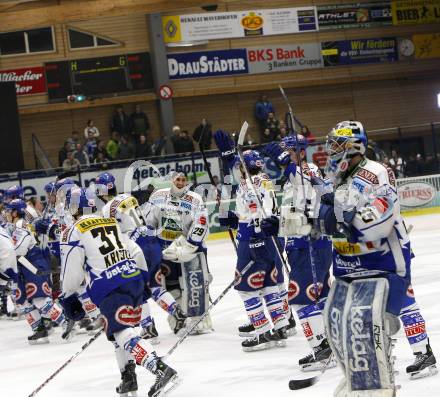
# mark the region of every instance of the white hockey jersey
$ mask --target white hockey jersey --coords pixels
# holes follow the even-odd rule
[[[164,247],[170,244],[182,234],[190,243],[197,244],[201,244],[209,233],[208,212],[201,196],[194,192],[188,191],[180,197],[175,197],[170,193],[171,188],[165,188],[156,191],[150,197],[149,201],[142,208],[146,216],[147,226],[156,230],[159,239]]]
[[[87,215],[81,217],[69,228],[63,232],[60,245],[61,257],[61,279],[62,291],[68,297],[79,289],[84,280],[86,281],[87,291],[93,302],[98,305],[104,297],[124,283],[142,279],[142,272],[148,271],[144,256],[138,245],[123,234],[114,218],[104,218],[94,215]]]
[[[411,257],[410,242],[400,212],[400,206],[393,171],[380,163],[367,159],[363,159],[356,168],[335,190],[335,213],[338,218],[338,206],[357,207],[357,212],[351,224],[351,237],[349,242],[344,236],[333,236],[334,257],[333,264],[335,276],[345,276],[355,273],[363,272],[365,274],[383,272],[397,273],[400,277],[408,276]]]
[[[117,221],[122,233],[129,233],[134,231],[138,227],[142,226],[143,224],[137,212],[139,206],[136,198],[128,194],[119,194],[105,204],[101,211],[103,218],[115,218]]]
[[[254,237],[262,236],[260,226],[260,222],[265,216],[269,217],[277,214],[277,206],[274,187],[270,179],[266,174],[262,172],[256,175],[251,176],[253,187],[248,179],[241,179],[236,196],[236,213],[239,219],[239,226],[237,235],[237,239],[241,241],[247,241]],[[256,194],[259,195],[264,208],[265,215],[260,207]]]
[[[4,275],[8,278],[15,282],[16,282],[17,272],[17,267],[16,256],[14,246],[12,241],[9,235],[3,227],[0,227],[0,273]],[[0,279],[0,283],[5,280]]]

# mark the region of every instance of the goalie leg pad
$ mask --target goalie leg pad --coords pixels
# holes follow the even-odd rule
[[[191,261],[182,263],[182,277],[179,279],[182,291],[182,300],[181,307],[188,317],[195,317],[203,315],[209,306],[209,294],[208,289],[209,281],[206,260],[204,253],[199,253]]]
[[[336,284],[332,288],[325,311],[325,316],[330,336],[329,340],[338,360],[343,367],[346,380],[346,389],[338,388],[337,396],[393,396],[395,392],[393,369],[391,358],[391,345],[387,323],[387,316],[385,311],[388,295],[388,281],[383,278],[355,280],[349,285],[341,280],[336,280]],[[341,298],[345,292],[345,304]],[[343,308],[342,319],[340,315],[342,306]]]

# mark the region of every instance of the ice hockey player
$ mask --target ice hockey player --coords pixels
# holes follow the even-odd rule
[[[79,321],[85,314],[83,308],[76,295],[83,282],[87,282],[87,291],[92,300],[99,308],[104,320],[106,336],[115,344],[117,358],[122,376],[122,383],[117,389],[118,393],[123,394],[137,391],[137,383],[133,361],[156,375],[156,380],[148,393],[148,397],[156,397],[176,386],[178,380],[176,371],[163,362],[157,355],[150,343],[140,337],[135,329],[140,320],[142,299],[144,288],[144,278],[148,271],[143,254],[139,246],[122,233],[115,218],[103,218],[92,213],[96,211],[95,202],[88,198],[84,189],[79,188],[68,191],[66,203],[75,223],[63,232],[61,242],[62,280],[62,303],[68,317]]]
[[[238,242],[236,271],[240,272],[252,259],[254,263],[248,272],[238,282],[235,287],[243,301],[249,320],[254,329],[254,333],[242,342],[243,351],[251,351],[267,349],[276,346],[285,346],[287,337],[286,330],[288,323],[282,301],[277,284],[281,283],[283,277],[276,248],[271,237],[275,235],[277,231],[270,227],[262,231],[261,222],[265,219],[259,205],[255,192],[259,195],[262,201],[267,215],[272,216],[276,214],[276,205],[274,187],[268,176],[262,172],[264,166],[264,162],[259,153],[253,150],[244,151],[243,155],[246,166],[253,181],[248,180],[242,165],[236,160],[234,142],[228,133],[220,130],[215,133],[214,137],[221,154],[232,167],[238,167],[240,183],[237,191],[236,206],[236,211],[230,211],[219,215],[220,225],[234,229],[238,229],[237,236]],[[272,322],[268,320],[264,310],[266,306]]]
[[[185,324],[187,328],[200,317],[204,314],[209,305],[209,290],[210,276],[207,265],[206,250],[204,242],[209,230],[208,213],[202,198],[198,193],[191,191],[185,174],[181,172],[174,172],[171,176],[171,187],[160,189],[152,193],[148,201],[143,207],[148,228],[157,236],[163,249],[162,272],[154,277],[153,284],[157,289],[160,282],[175,298],[188,318]],[[212,331],[212,322],[209,313],[194,330],[195,334],[208,332]],[[168,317],[171,328],[175,330],[181,326],[175,322],[174,317]]]
[[[0,291],[1,295],[0,308],[0,316],[4,314],[8,315],[7,306],[7,290],[15,291],[17,287],[18,276],[17,273],[17,264],[14,246],[10,236],[2,226],[0,226]]]
[[[395,334],[400,326],[399,317],[409,283],[411,254],[410,243],[401,217],[398,195],[393,183],[394,175],[381,164],[366,158],[367,136],[361,122],[345,121],[337,124],[327,136],[327,151],[329,159],[326,173],[331,176],[334,186],[333,200],[321,200],[319,215],[313,224],[322,232],[333,236],[333,273],[335,277],[327,300],[324,316],[330,345],[343,370],[344,378],[335,391],[335,397],[358,395],[379,396],[395,396],[396,390],[394,379],[391,336]]]
[[[48,331],[42,319],[50,320],[58,325],[62,325],[63,329],[62,339],[69,339],[72,335],[72,323],[66,320],[61,307],[52,300],[52,296],[51,284],[49,276],[50,272],[50,266],[44,258],[33,235],[28,229],[25,221],[26,203],[20,199],[13,199],[7,203],[6,208],[7,218],[11,225],[11,235],[18,261],[18,285],[16,303],[24,306],[26,318],[33,331],[33,335],[28,336],[29,344],[48,343]],[[43,273],[42,275],[38,274],[33,269]]]
[[[312,349],[312,353],[299,360],[299,365],[303,371],[321,370],[323,366],[331,367],[336,365],[335,360],[327,361],[332,353],[326,337],[323,315],[322,314],[329,289],[329,272],[332,262],[332,244],[328,236],[314,233],[313,236],[295,236],[291,234],[288,227],[297,209],[304,209],[306,205],[311,205],[311,201],[316,198],[311,182],[312,178],[323,178],[316,164],[306,162],[307,139],[300,134],[286,136],[280,143],[275,142],[267,144],[264,149],[265,153],[282,169],[286,182],[283,187],[283,195],[281,213],[281,226],[280,235],[286,238],[285,248],[290,266],[289,283],[289,305],[296,311],[302,325],[304,334]],[[313,257],[313,265],[310,257],[311,253]],[[302,170],[298,165],[300,161]],[[290,218],[287,222],[286,217]],[[311,226],[307,226],[311,230]]]
[[[126,234],[130,239],[136,242],[142,250],[148,266],[148,277],[144,294],[144,301],[142,305],[142,314],[140,323],[141,327],[141,337],[145,339],[149,339],[152,344],[157,342],[158,333],[150,309],[148,301],[150,297],[154,299],[160,307],[175,319],[173,332],[177,333],[182,330],[185,324],[186,316],[171,294],[163,288],[157,280],[160,280],[161,271],[160,267],[162,258],[162,250],[159,241],[152,231],[152,227],[148,228],[144,223],[145,218],[140,209],[136,198],[128,194],[117,194],[115,179],[111,173],[105,172],[97,177],[95,181],[100,199],[106,203],[102,210],[103,217],[116,218],[122,233]]]

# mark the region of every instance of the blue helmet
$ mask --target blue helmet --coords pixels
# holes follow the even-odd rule
[[[112,174],[108,172],[104,172],[99,175],[98,176],[95,180],[95,184],[100,185],[104,185],[109,190],[115,188],[115,178]]]
[[[5,198],[9,200],[18,199],[23,199],[24,197],[24,190],[21,186],[17,185],[16,185],[9,187],[5,192]]]
[[[59,180],[55,183],[55,189],[56,191],[60,190],[63,186],[69,186],[67,185],[74,186],[75,184],[75,183],[72,179],[68,178],[64,178]]]
[[[300,134],[296,134],[298,135],[289,135],[283,138],[280,143],[280,147],[284,150],[297,150],[298,148],[301,150],[306,150],[308,143],[307,138]]]
[[[56,191],[56,187],[55,182],[52,181],[48,183],[44,186],[44,191],[47,193],[52,193]]]
[[[331,161],[338,163],[345,157],[345,158],[349,159],[355,155],[358,154],[364,155],[368,144],[368,139],[363,126],[359,121],[344,121],[338,123],[327,136],[326,149]]]
[[[243,155],[244,161],[248,170],[261,170],[263,169],[265,164],[263,159],[258,151],[252,150],[247,150],[242,153],[244,154]]]
[[[11,211],[16,210],[20,216],[24,216],[25,215],[25,211],[27,206],[25,201],[22,199],[14,199],[12,200],[6,204],[6,209],[7,211]]]
[[[73,187],[67,191],[66,198],[66,207],[71,211],[72,215],[76,213],[78,209],[90,208],[91,209],[96,209],[96,207],[94,199],[90,197],[87,190],[83,188],[77,187]]]

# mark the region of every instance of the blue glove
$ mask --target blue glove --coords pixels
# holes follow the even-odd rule
[[[219,130],[214,133],[214,139],[219,150],[222,158],[228,162],[230,168],[232,169],[235,161],[235,144],[232,138],[227,131]]]
[[[270,251],[267,246],[269,240],[254,238],[249,241],[250,256],[253,261],[258,262],[269,263],[273,263],[274,259],[274,255]]]
[[[283,173],[284,177],[285,176],[289,181],[290,179],[291,174],[293,178],[294,178],[296,174],[296,170],[297,166],[294,162],[290,162],[285,169]]]
[[[36,233],[40,235],[46,235],[50,225],[50,221],[47,219],[37,219],[34,224]]]
[[[263,152],[274,161],[276,165],[280,167],[281,166],[287,165],[290,161],[290,156],[288,152],[282,150],[278,142],[272,142],[270,143],[269,143],[264,147]]]
[[[274,236],[278,234],[279,225],[279,221],[278,217],[274,216],[269,217],[271,218],[266,218],[261,221],[260,223],[260,227],[261,229],[267,237]]]
[[[82,319],[86,314],[81,303],[78,298],[76,294],[74,294],[66,298],[62,296],[58,299],[63,308],[65,313],[66,317],[74,321],[78,321]]]
[[[330,235],[334,235],[338,233],[343,234],[347,238],[349,242],[354,242],[360,235],[356,231],[351,225],[353,219],[356,214],[356,207],[352,210],[343,212],[343,222],[338,222],[335,215],[334,206],[326,204],[321,204],[319,212],[318,218],[314,219],[313,222],[315,229],[324,234]]]
[[[233,211],[229,211],[225,213],[221,213],[219,216],[219,220],[220,226],[225,227],[227,227],[233,229],[237,229],[238,227],[238,216]]]

